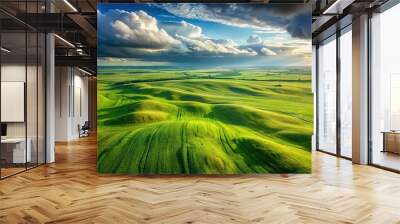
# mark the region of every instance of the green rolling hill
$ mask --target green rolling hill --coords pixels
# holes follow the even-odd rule
[[[311,169],[311,145],[313,102],[310,77],[308,73],[284,71],[268,73],[260,70],[246,70],[240,71],[220,70],[133,70],[125,71],[102,68],[98,77],[98,170],[102,173],[158,174],[234,174],[257,173],[308,173]]]

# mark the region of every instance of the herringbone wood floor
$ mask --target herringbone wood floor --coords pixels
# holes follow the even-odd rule
[[[96,174],[96,145],[95,138],[88,138],[81,141],[57,145],[57,163],[43,166],[19,175],[0,181],[0,223],[179,223],[374,223],[400,223],[400,175],[381,170],[373,167],[353,165],[348,161],[317,152],[313,159],[313,175],[271,175],[208,177],[203,176],[191,177],[168,177],[105,176]]]

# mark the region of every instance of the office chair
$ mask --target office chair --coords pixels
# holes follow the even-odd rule
[[[89,130],[90,128],[89,121],[85,121],[84,125],[81,128],[79,124],[78,126],[79,132],[79,138],[84,137],[90,136],[89,135]]]

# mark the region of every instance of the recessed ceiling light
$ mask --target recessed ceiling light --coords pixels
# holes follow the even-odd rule
[[[87,71],[82,69],[78,67],[78,71],[79,70],[84,73],[90,76],[92,76],[92,74]]]
[[[74,12],[78,12],[78,10],[67,0],[63,0],[65,4],[67,4]]]
[[[12,51],[6,48],[2,47],[0,48],[2,52],[3,51],[7,53],[10,53]]]
[[[353,3],[356,0],[336,0],[325,10],[324,11],[322,14],[327,15],[331,14],[335,14],[338,15],[343,13],[343,10]]]
[[[53,35],[63,42],[73,48],[75,48],[75,45],[74,45],[70,42],[60,36],[56,34]]]

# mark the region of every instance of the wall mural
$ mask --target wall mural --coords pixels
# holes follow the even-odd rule
[[[227,174],[280,173],[311,173],[311,137],[313,130],[313,97],[311,87],[311,10],[308,4],[203,4],[191,3],[155,4],[98,4],[98,172],[103,173],[144,174]]]

